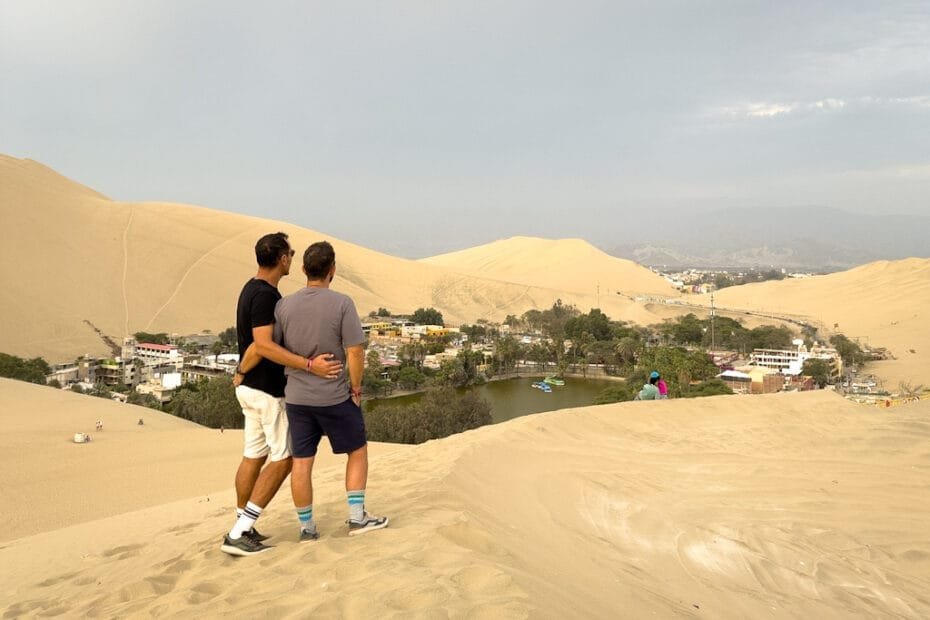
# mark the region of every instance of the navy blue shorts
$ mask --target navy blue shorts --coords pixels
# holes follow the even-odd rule
[[[286,403],[286,409],[292,446],[292,456],[296,458],[307,458],[315,456],[321,437],[325,434],[329,439],[333,452],[337,454],[350,453],[366,445],[367,439],[365,426],[361,408],[354,403],[351,398],[337,405],[321,407]]]

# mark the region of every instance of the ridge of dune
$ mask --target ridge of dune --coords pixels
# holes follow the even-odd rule
[[[271,220],[176,203],[113,201],[34,162],[0,156],[0,227],[5,230],[6,242],[0,246],[0,276],[5,284],[0,293],[0,318],[6,327],[0,334],[0,351],[27,357],[41,356],[55,363],[86,354],[106,355],[109,351],[96,330],[118,343],[123,336],[140,331],[187,334],[209,329],[215,332],[234,324],[234,305],[243,282],[255,272],[253,244],[260,235],[280,230],[289,234],[297,250],[323,238],[332,241],[337,251],[337,277],[333,287],[352,296],[361,315],[383,306],[396,313],[412,312],[419,307],[436,307],[452,325],[484,319],[496,320],[534,308],[549,307],[557,298],[585,309],[599,305],[613,316],[645,313],[628,299],[561,287],[558,282],[540,286],[466,274],[444,267],[389,256],[334,238],[322,232]],[[304,284],[297,269],[280,283],[282,293],[289,294]]]
[[[466,249],[421,259],[420,262],[447,267],[465,273],[536,286],[551,286],[566,291],[583,292],[600,291],[605,298],[617,293],[677,296],[678,292],[663,278],[647,268],[628,260],[611,256],[582,239],[551,239],[517,236]]]
[[[374,509],[393,518],[389,528],[356,539],[345,536],[342,458],[315,467],[315,512],[323,538],[312,543],[297,543],[292,508],[283,490],[262,517],[262,529],[277,546],[259,558],[234,559],[219,552],[219,538],[231,522],[232,491],[169,500],[164,504],[12,540],[0,546],[0,563],[18,568],[1,583],[3,615],[136,616],[255,615],[369,617],[408,616],[528,617],[705,616],[719,618],[766,617],[925,617],[930,611],[930,505],[925,500],[930,469],[930,400],[885,410],[854,405],[827,391],[751,397],[731,396],[585,407],[528,416],[443,439],[373,454],[368,498]],[[143,464],[135,475],[157,478],[159,444],[138,444]],[[86,484],[85,465],[79,462],[62,473],[64,483]],[[177,428],[205,446],[221,436],[181,426]],[[23,467],[44,467],[48,454],[25,455]],[[25,507],[38,513],[57,500],[48,496]],[[45,388],[32,386],[36,408],[50,396]],[[187,477],[202,481],[213,473],[191,466]],[[88,457],[103,443],[58,448],[79,450]],[[257,565],[274,578],[251,579]],[[11,457],[0,452],[4,469]]]

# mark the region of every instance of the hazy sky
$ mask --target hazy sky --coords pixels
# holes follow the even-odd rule
[[[688,210],[820,205],[864,213],[928,213],[930,201],[930,3],[882,1],[638,2],[280,2],[83,0],[79,2],[4,0],[0,3],[0,153],[36,159],[116,199],[184,202],[285,220],[396,255],[423,256],[519,234],[558,237],[579,236],[604,246],[619,232]]]

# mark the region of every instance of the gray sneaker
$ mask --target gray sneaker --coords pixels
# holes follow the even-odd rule
[[[226,534],[221,549],[225,553],[235,556],[251,556],[271,549],[272,547],[245,535],[242,536],[238,539],[233,540]]]
[[[301,528],[300,535],[300,542],[315,540],[319,539],[320,536],[315,526],[314,526],[312,530],[309,530]]]
[[[371,515],[366,510],[362,520],[356,520],[350,519],[347,521],[349,529],[349,535],[352,536],[387,527],[389,523],[388,517],[379,517]]]
[[[260,533],[253,527],[248,531],[243,533],[243,535],[248,537],[258,542],[263,542],[269,538],[269,536]]]

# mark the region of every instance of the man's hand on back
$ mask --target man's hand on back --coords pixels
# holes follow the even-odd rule
[[[329,353],[324,353],[313,358],[310,370],[311,373],[322,378],[330,379],[334,379],[340,376],[343,366],[341,361],[333,359],[333,354]]]

